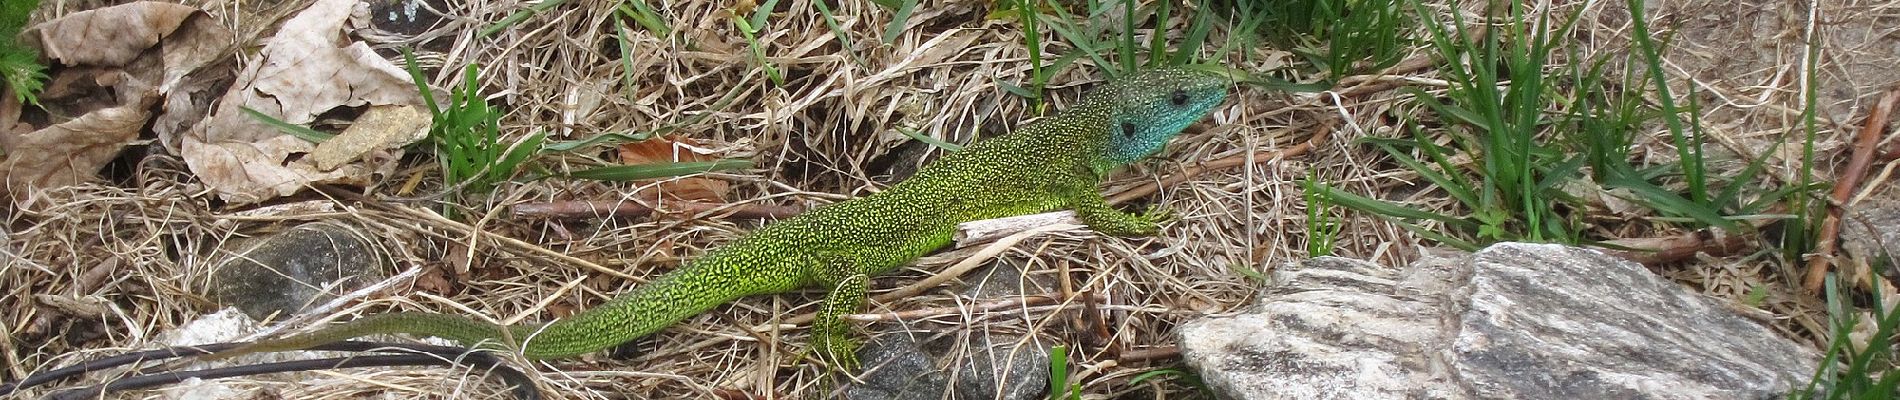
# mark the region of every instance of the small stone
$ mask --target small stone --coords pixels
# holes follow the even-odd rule
[[[941,397],[941,392],[948,384],[946,375],[937,369],[930,357],[912,337],[902,333],[888,333],[875,337],[859,350],[859,357],[865,369],[860,378],[864,383],[850,385],[846,390],[846,399],[934,400]]]
[[[385,259],[365,234],[349,227],[331,223],[311,223],[236,246],[245,250],[232,252],[233,256],[219,265],[213,275],[210,289],[212,297],[222,305],[236,307],[252,318],[262,320],[274,315],[291,315],[373,282],[383,275]]]
[[[946,398],[1011,399],[1038,399],[1048,389],[1050,345],[1044,340],[1021,332],[999,332],[976,329],[935,334],[904,331],[882,333],[875,337],[857,353],[866,370],[858,378],[864,383],[847,386],[846,398],[856,400],[934,400]],[[974,299],[998,299],[1052,291],[1055,286],[1052,278],[1045,275],[1030,275],[1011,261],[998,261],[972,275],[977,281],[962,289],[963,296]]]
[[[1025,295],[1025,293],[1050,293],[1056,290],[1057,285],[1051,275],[1034,275],[1026,273],[1016,262],[1007,260],[997,260],[986,267],[968,275],[977,278],[976,282],[970,284],[961,294],[973,299],[995,299]]]
[[[377,0],[370,2],[372,24],[378,29],[410,36],[420,35],[436,27],[443,18],[433,10],[445,9],[446,2],[438,0]]]
[[[1048,389],[1049,346],[1036,340],[1018,342],[1019,335],[977,331],[963,338],[963,346],[953,346],[960,337],[953,334],[924,339],[905,332],[891,332],[876,336],[858,352],[865,369],[858,378],[863,382],[847,386],[845,398],[855,400],[936,400],[954,394],[951,398],[968,398],[1025,400],[1038,398]]]

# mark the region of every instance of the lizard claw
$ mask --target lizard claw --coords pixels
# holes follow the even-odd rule
[[[811,352],[818,358],[829,364],[835,369],[845,371],[858,371],[861,366],[857,356],[856,351],[860,344],[848,338],[836,335],[818,335],[813,337]]]
[[[1152,205],[1140,213],[1127,213],[1122,226],[1105,233],[1121,236],[1151,236],[1159,232],[1161,225],[1178,220],[1176,215],[1171,209],[1158,205]]]
[[[1175,222],[1179,220],[1179,215],[1170,208],[1157,204],[1148,207],[1142,214],[1142,218],[1152,223],[1158,229],[1159,225]]]

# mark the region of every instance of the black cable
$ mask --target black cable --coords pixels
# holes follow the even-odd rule
[[[85,393],[98,394],[99,390],[110,391],[149,387],[161,384],[177,382],[194,377],[210,379],[215,378],[317,369],[323,367],[298,364],[308,362],[330,362],[331,368],[347,368],[356,366],[409,365],[453,365],[459,361],[491,369],[506,382],[514,384],[515,397],[523,399],[539,399],[539,393],[522,373],[506,366],[490,354],[458,347],[358,341],[343,341],[313,347],[307,350],[403,353],[401,357],[415,357],[415,360],[380,358],[393,356],[366,356],[357,358],[377,358],[379,362],[399,362],[395,364],[377,364],[355,365],[334,362],[346,358],[270,363],[192,371],[152,373],[151,369],[141,371],[149,374],[122,379],[103,385],[80,390]],[[137,352],[83,362],[76,365],[35,374],[16,382],[0,383],[0,396],[76,375],[135,363],[215,353],[242,346],[249,343],[218,343],[204,345],[182,346]],[[130,384],[120,384],[128,380],[135,380]]]
[[[0,383],[0,395],[10,394],[18,390],[36,386],[75,375],[136,363],[216,353],[248,344],[239,342],[181,346],[130,353],[83,362],[76,365],[35,374],[16,382]],[[439,346],[353,341],[343,341],[314,347],[313,350],[343,351],[395,351],[402,350],[434,354],[453,358],[464,352],[461,348]],[[141,372],[156,372],[148,370]]]
[[[71,366],[29,375],[20,381],[0,383],[0,396],[8,395],[20,390],[73,376],[118,366],[152,360],[158,360],[189,356],[208,354],[236,347],[241,343],[218,343],[205,345],[172,347],[162,349],[136,352],[87,361]]]
[[[46,398],[54,400],[78,400],[96,398],[106,393],[118,391],[148,388],[181,382],[192,378],[213,379],[283,372],[367,367],[400,366],[453,365],[459,361],[474,366],[488,369],[512,387],[510,391],[519,400],[540,400],[539,392],[525,374],[503,365],[495,358],[486,354],[470,353],[460,360],[439,358],[434,354],[405,354],[358,356],[268,363],[188,371],[174,371],[120,378],[104,384],[53,393]]]

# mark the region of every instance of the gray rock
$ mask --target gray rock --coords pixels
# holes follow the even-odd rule
[[[900,333],[887,333],[875,337],[857,352],[865,369],[859,378],[863,383],[855,383],[846,388],[846,399],[935,400],[941,398],[941,393],[949,383],[946,374],[938,370],[932,357],[923,350],[920,343],[908,335]]]
[[[878,335],[858,351],[866,371],[858,377],[862,382],[847,386],[845,393],[848,400],[1024,399],[1039,399],[1048,387],[1049,346],[1036,340],[1020,344],[1014,340],[1022,336],[977,331],[964,338],[948,335],[932,338],[922,338],[903,332],[894,332]],[[944,364],[952,364],[945,368],[937,367]]]
[[[349,227],[328,223],[310,223],[246,243],[235,244],[245,250],[235,252],[214,271],[210,288],[212,297],[221,304],[238,308],[253,318],[261,320],[274,314],[290,315],[372,282],[381,277],[386,258],[365,234]]]
[[[1185,360],[1222,399],[1761,399],[1783,397],[1814,370],[1818,354],[1728,310],[1719,301],[1694,294],[1636,265],[1589,250],[1552,245],[1500,244],[1463,258],[1428,257],[1400,272],[1352,259],[1322,258],[1307,261],[1302,268],[1281,269],[1249,314],[1193,320],[1178,330]]]
[[[1038,399],[1048,389],[1050,353],[1052,347],[1030,335],[982,331],[966,342],[971,346],[965,347],[967,362],[958,366],[955,393],[960,395],[956,398],[979,399]]]
[[[1402,277],[1395,271],[1361,261],[1327,257],[1307,261],[1304,268],[1276,271],[1273,280],[1278,284],[1265,290],[1253,312],[1229,317],[1196,319],[1178,329],[1183,356],[1215,393],[1225,398],[1259,399],[1388,398],[1453,399],[1471,397],[1468,391],[1445,377],[1446,364],[1435,354],[1448,346],[1451,327],[1444,319],[1446,301],[1430,293],[1414,295],[1401,290]]]
[[[858,351],[865,369],[858,382],[846,387],[845,398],[854,400],[1023,399],[1037,399],[1048,389],[1050,344],[1033,336],[1019,332],[952,329],[933,334],[929,332],[894,331],[878,335]],[[1047,292],[1054,285],[1047,276],[1029,276],[1013,263],[999,261],[988,268],[971,274],[979,280],[967,286],[963,293],[968,298],[991,299],[1019,295],[1026,292]]]
[[[1890,190],[1864,201],[1850,210],[1842,221],[1841,248],[1850,259],[1862,261],[1889,280],[1900,282],[1900,197],[1900,190]]]
[[[1023,295],[1027,293],[1047,293],[1056,291],[1057,284],[1052,276],[1046,274],[1040,275],[1028,274],[1012,260],[998,260],[987,267],[969,275],[978,279],[962,291],[962,295],[977,299],[992,299]]]

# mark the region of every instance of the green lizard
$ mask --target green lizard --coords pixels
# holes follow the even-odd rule
[[[838,368],[856,370],[855,341],[847,337],[851,326],[840,316],[857,311],[864,302],[868,277],[890,270],[950,243],[957,223],[1072,208],[1091,229],[1111,235],[1147,235],[1157,231],[1157,222],[1167,214],[1157,207],[1138,215],[1113,209],[1099,192],[1098,185],[1111,170],[1158,152],[1166,142],[1225,100],[1228,80],[1219,74],[1183,69],[1161,69],[1139,73],[1100,87],[1061,114],[1031,123],[1012,133],[979,142],[928,165],[913,177],[873,195],[825,206],[763,227],[599,306],[551,323],[502,326],[453,315],[409,312],[373,315],[301,335],[263,341],[219,355],[300,349],[370,334],[403,333],[448,338],[469,346],[502,344],[529,359],[564,358],[600,350],[656,332],[679,321],[744,296],[788,292],[805,286],[829,289],[812,327],[812,350]]]

